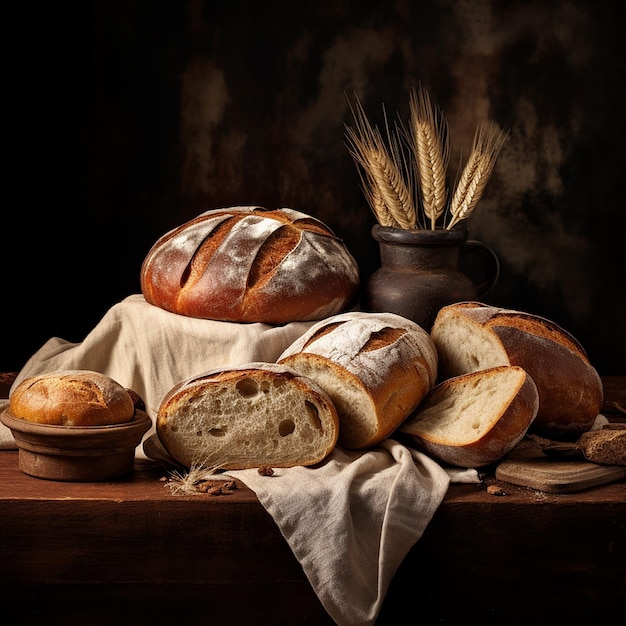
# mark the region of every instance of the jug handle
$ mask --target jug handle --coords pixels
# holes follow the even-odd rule
[[[493,249],[481,241],[475,240],[468,240],[461,246],[460,257],[460,265],[472,255],[479,257],[483,262],[484,279],[480,280],[476,277],[471,276],[470,273],[462,269],[474,283],[478,297],[481,298],[489,292],[495,285],[499,277],[500,271],[500,265],[498,256]]]

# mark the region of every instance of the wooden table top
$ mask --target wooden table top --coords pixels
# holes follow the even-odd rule
[[[0,603],[20,602],[34,622],[73,624],[156,624],[211,615],[215,624],[332,624],[277,527],[251,490],[239,483],[231,495],[175,495],[168,486],[166,474],[156,463],[136,458],[134,473],[123,481],[96,483],[66,483],[33,478],[19,471],[17,451],[1,451],[0,464]],[[481,624],[552,623],[554,605],[564,620],[585,620],[610,626],[626,590],[626,480],[570,494],[552,494],[496,481],[488,472],[481,484],[452,484],[423,536],[411,550],[393,580],[377,625],[394,624],[418,604],[422,624],[455,624],[472,617]],[[626,395],[626,377],[605,378],[611,420],[622,421]],[[490,494],[488,486],[501,486],[505,495]]]

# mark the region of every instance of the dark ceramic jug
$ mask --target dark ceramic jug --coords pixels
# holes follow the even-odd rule
[[[499,275],[499,261],[495,252],[488,246],[480,241],[468,240],[468,230],[464,225],[449,230],[409,230],[373,225],[372,236],[379,242],[381,267],[373,273],[367,282],[363,293],[363,309],[372,312],[392,312],[413,320],[429,332],[438,312],[442,307],[455,302],[480,300],[495,284]],[[471,275],[461,267],[472,256],[473,267],[482,270]]]

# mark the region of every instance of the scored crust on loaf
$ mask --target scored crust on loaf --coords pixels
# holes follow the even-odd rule
[[[409,435],[418,448],[444,463],[464,467],[480,467],[497,461],[513,449],[523,438],[537,413],[539,401],[536,385],[523,369],[515,366],[503,366],[454,377],[435,386],[420,405],[399,429],[402,434]]]
[[[133,419],[135,411],[135,402],[129,392],[120,384],[104,374],[87,370],[66,370],[57,372],[32,376],[21,381],[11,394],[9,405],[9,410],[14,417],[36,423],[66,426],[90,426],[113,425],[128,422]]]
[[[321,461],[331,452],[337,441],[339,425],[336,410],[330,399],[318,386],[287,367],[266,363],[252,363],[227,369],[213,370],[185,381],[174,387],[162,400],[157,416],[156,427],[161,443],[175,460],[188,467],[200,466],[223,469],[243,469],[264,466],[278,467],[307,466]]]
[[[466,302],[446,306],[439,311],[430,334],[439,354],[439,380],[500,365],[517,365],[526,370],[536,383],[540,399],[538,414],[531,427],[532,432],[551,439],[574,439],[591,428],[601,408],[603,397],[603,389],[600,377],[591,364],[581,344],[569,333],[551,321],[533,314],[490,306],[480,303]]]
[[[435,383],[437,368],[437,356],[435,348],[426,331],[413,322],[396,314],[386,313],[346,312],[319,322],[302,335],[283,352],[278,360],[318,383],[330,397],[337,408],[340,421],[339,442],[345,448],[358,449],[371,447],[390,435],[418,404]]]
[[[342,241],[322,222],[304,213],[288,208],[270,210],[253,206],[241,206],[208,211],[165,234],[154,244],[144,259],[141,270],[141,290],[148,302],[172,312],[193,317],[236,322],[281,323],[321,319],[346,309],[356,297],[359,283],[359,267]]]

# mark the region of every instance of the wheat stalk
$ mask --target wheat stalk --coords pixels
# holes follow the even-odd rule
[[[167,484],[174,495],[199,493],[196,486],[200,481],[212,479],[217,480],[230,480],[229,476],[217,473],[221,470],[219,465],[206,466],[202,464],[191,466],[188,471],[183,471],[173,470],[170,474],[170,478]]]
[[[380,225],[410,229],[415,227],[417,220],[410,178],[408,184],[404,178],[406,163],[399,142],[387,128],[388,143],[386,144],[379,129],[371,126],[360,103],[357,98],[355,107],[350,106],[357,126],[355,130],[346,125],[347,148],[358,166],[364,194]]]
[[[385,116],[386,142],[378,128],[370,124],[359,100],[355,96],[356,106],[350,106],[357,128],[353,129],[346,124],[346,145],[357,166],[364,195],[379,223],[384,226],[407,229],[422,228],[422,214],[432,230],[436,229],[438,220],[442,217],[445,225],[446,209],[450,219],[445,227],[448,231],[472,213],[481,198],[507,134],[492,122],[480,124],[477,128],[469,158],[455,185],[455,191],[450,201],[446,185],[446,175],[450,152],[448,126],[441,110],[433,105],[426,91],[420,88],[410,94],[410,122],[408,130],[399,122],[391,133]],[[421,216],[417,211],[421,201]]]
[[[419,186],[424,214],[430,220],[431,228],[435,230],[437,220],[445,211],[447,198],[446,181],[446,174],[450,150],[447,124],[440,110],[433,106],[427,92],[421,88],[410,93],[410,139],[415,156],[416,177],[419,182]]]
[[[363,193],[368,203],[372,209],[375,215],[377,220],[381,225],[386,227],[401,228],[400,224],[396,220],[392,213],[390,212],[378,186],[372,177],[367,174],[365,176],[360,172],[362,184],[361,185]]]
[[[493,170],[498,155],[507,136],[494,122],[478,124],[473,143],[472,150],[458,182],[450,204],[449,211],[451,218],[446,228],[449,230],[460,221],[469,217],[483,194],[484,190]]]

